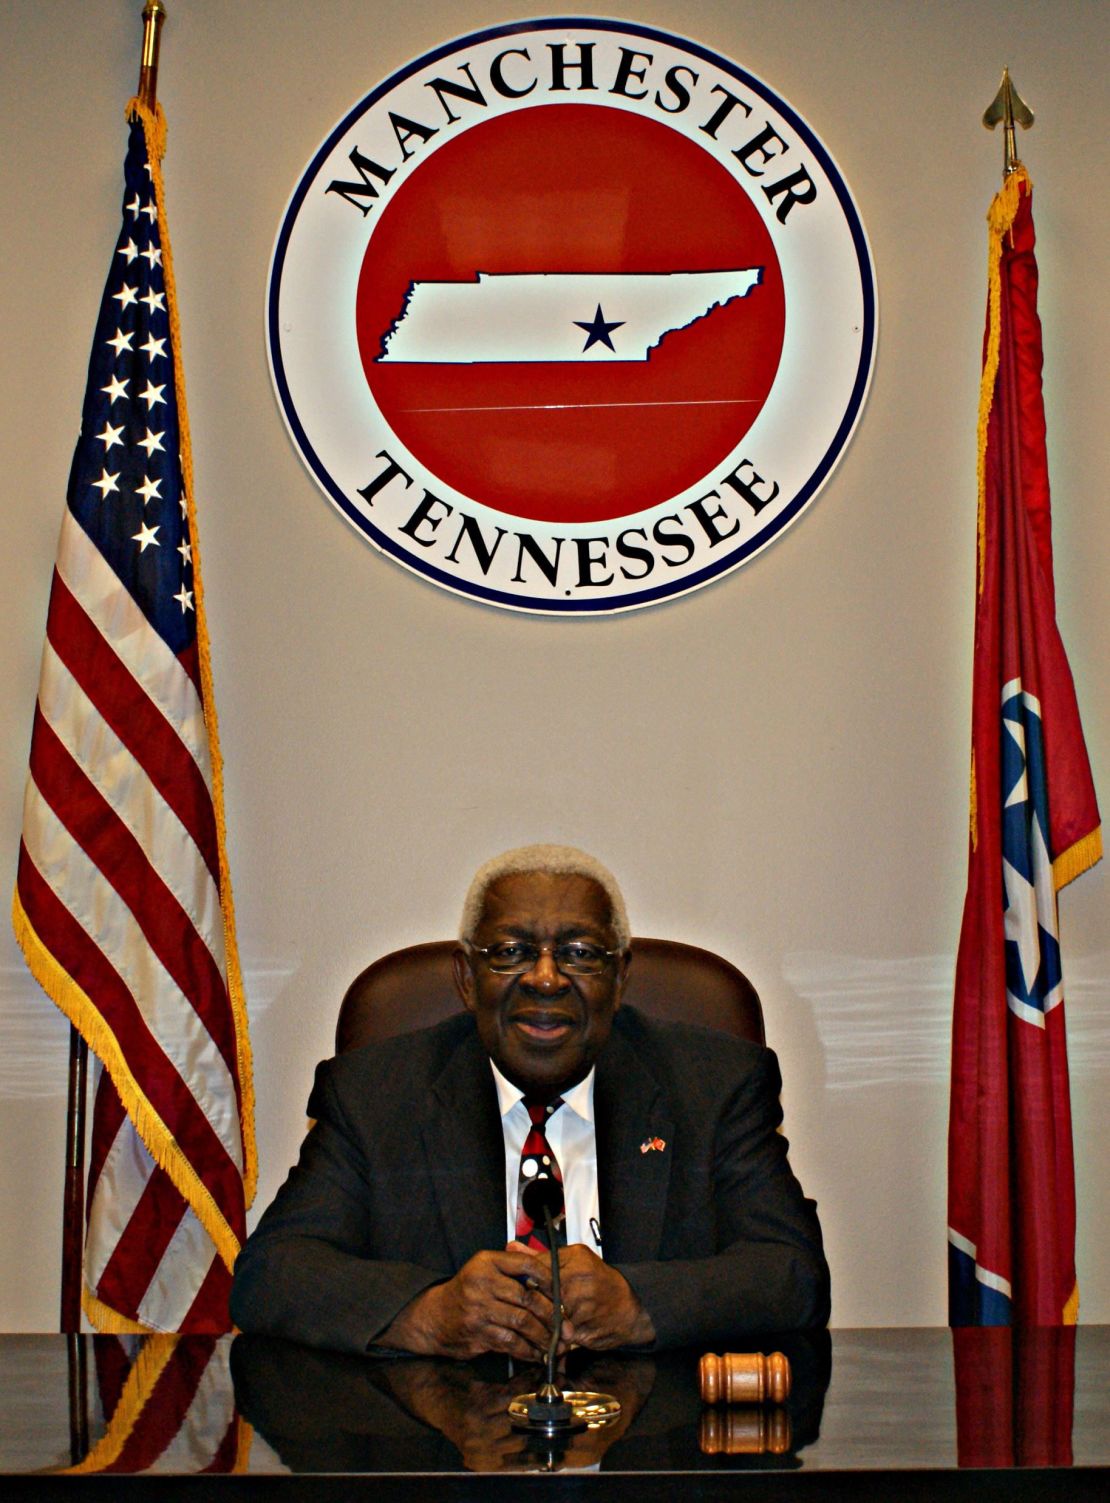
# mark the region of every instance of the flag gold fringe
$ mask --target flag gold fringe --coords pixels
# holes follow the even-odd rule
[[[151,111],[134,96],[126,105],[125,117],[141,121],[147,145],[163,252],[163,271],[174,361],[180,440],[180,456],[192,551],[198,651],[205,719],[210,743],[213,785],[212,792],[218,843],[219,884],[225,939],[228,988],[235,1032],[241,1102],[244,1190],[247,1207],[253,1202],[258,1176],[253,1075],[246,1006],[237,945],[232,887],[227,848],[223,790],[223,775],[202,577],[198,527],[195,509],[190,429],[187,410],[180,323],[161,165],[166,147],[167,127],[160,103]]]
[[[99,1334],[110,1335],[151,1335],[151,1327],[122,1315],[100,1300],[85,1284],[82,1290],[81,1303],[84,1313]]]
[[[1001,283],[1000,268],[1003,238],[1013,225],[1020,201],[1020,183],[1032,186],[1026,169],[1020,165],[1007,179],[988,210],[988,320],[986,348],[981,376],[977,433],[977,593],[981,596],[985,582],[986,554],[986,457],[989,422],[996,386],[1000,355]],[[978,841],[976,780],[973,757],[970,774],[969,817],[972,847],[976,849]]]
[[[242,1415],[237,1415],[237,1436],[236,1455],[232,1470],[234,1474],[244,1474],[248,1471],[249,1460],[253,1436],[253,1427]]]
[[[1080,1300],[1078,1283],[1076,1282],[1062,1312],[1061,1323],[1065,1325],[1077,1325]]]
[[[988,322],[987,343],[981,378],[977,436],[978,442],[977,473],[978,505],[978,594],[984,589],[986,546],[986,490],[985,479],[988,426],[996,385],[1000,353],[1001,278],[1000,269],[1003,238],[1013,225],[1020,201],[1020,185],[1032,186],[1025,168],[1019,166],[1007,179],[988,210]]]
[[[974,747],[971,754],[970,777],[969,817],[970,835],[972,849],[976,851],[978,844],[978,825],[977,821],[978,813],[976,765]]]
[[[1053,862],[1053,873],[1054,887],[1057,892],[1095,865],[1103,856],[1101,825],[1097,827],[1060,854]]]
[[[18,887],[13,897],[12,918],[14,932],[33,977],[85,1039],[104,1066],[132,1122],[155,1162],[161,1167],[196,1214],[228,1269],[232,1268],[241,1244],[211,1194],[136,1081],[115,1035],[89,997],[42,942],[21,903]]]

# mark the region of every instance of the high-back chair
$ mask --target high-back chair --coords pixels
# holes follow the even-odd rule
[[[715,953],[681,942],[647,938],[632,938],[632,962],[622,1000],[657,1018],[706,1025],[761,1044],[765,1041],[761,1004],[756,990],[741,971]],[[445,940],[415,945],[387,954],[363,970],[350,985],[341,1004],[336,1031],[336,1050],[338,1054],[358,1045],[427,1027],[461,1010],[461,1001],[454,984],[451,958],[456,942]]]

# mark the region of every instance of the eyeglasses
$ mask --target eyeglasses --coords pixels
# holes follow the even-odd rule
[[[605,970],[610,959],[622,953],[621,948],[611,950],[583,941],[571,941],[555,945],[538,945],[530,941],[511,940],[484,947],[470,945],[473,951],[483,956],[490,971],[499,974],[514,975],[528,973],[538,962],[542,953],[549,953],[559,973],[589,975],[598,974]]]

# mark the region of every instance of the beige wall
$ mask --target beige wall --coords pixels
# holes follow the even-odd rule
[[[636,930],[701,941],[741,963],[760,988],[786,1080],[784,1102],[796,1169],[822,1206],[839,1325],[942,1323],[945,1313],[945,1147],[950,994],[965,867],[978,345],[984,298],[984,213],[999,176],[1001,145],[978,125],[1005,61],[1039,118],[1022,145],[1036,182],[1059,605],[1103,801],[1110,805],[1108,704],[1110,519],[1105,502],[1107,365],[1105,85],[1110,9],[1095,2],[786,0],[621,3],[624,15],[696,36],[769,81],[814,124],[850,180],[871,239],[880,287],[880,350],[870,400],[850,449],[819,501],[784,538],[739,573],[681,601],[614,620],[553,622],[499,612],[449,596],[381,559],[323,500],[289,444],[271,392],[263,341],[264,281],[280,213],[312,149],[349,106],[394,67],[451,35],[535,9],[484,3],[170,0],[160,92],[171,126],[166,176],[181,303],[240,940],[252,1007],[264,1204],[295,1153],[314,1062],[328,1050],[338,998],[351,974],[385,948],[451,931],[468,870],[491,850],[532,837],[593,846],[623,877]],[[99,292],[118,219],[123,104],[136,76],[140,0],[7,0],[0,11],[5,229],[0,241],[4,521],[0,679],[3,713],[0,881],[12,875],[50,569]],[[6,930],[0,950],[0,1328],[49,1329],[56,1320],[66,1027],[36,991]],[[1104,1166],[1110,1058],[1108,872],[1102,867],[1064,894],[1063,917],[1080,1203],[1079,1263],[1086,1318],[1110,1321],[1110,1191]],[[517,714],[486,711],[492,688],[511,679],[520,688]]]

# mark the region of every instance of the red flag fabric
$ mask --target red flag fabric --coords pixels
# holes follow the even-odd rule
[[[1057,891],[1101,857],[1099,817],[1070,668],[1056,624],[1031,183],[1023,167],[1011,174],[989,210],[989,293],[979,423],[979,535],[974,657],[969,875],[956,971],[949,1140],[949,1289],[951,1325],[1048,1325],[1073,1322],[1079,1305],[1074,1262],[1075,1192],[1057,907]]]
[[[250,1055],[223,834],[221,773],[200,574],[176,304],[160,167],[165,120],[131,101],[122,220],[94,336],[80,435],[74,456],[52,584],[13,909],[15,931],[34,975],[89,1043],[101,1066],[93,1113],[83,1305],[101,1331],[227,1331],[228,1291],[256,1173]]]

